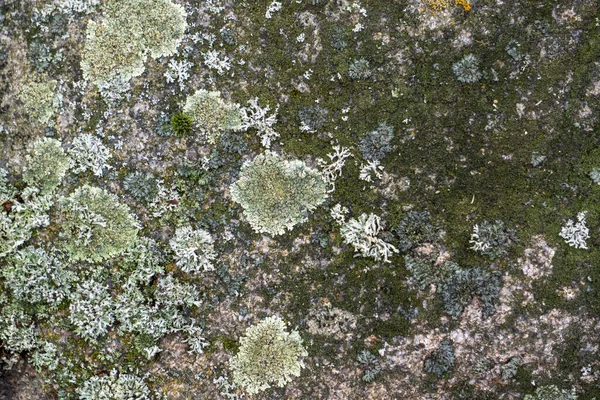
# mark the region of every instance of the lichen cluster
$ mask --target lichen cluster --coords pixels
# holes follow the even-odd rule
[[[145,69],[144,64],[148,54],[153,58],[157,58],[173,54],[180,43],[187,26],[186,13],[183,7],[168,0],[135,0],[124,2],[116,0],[106,2],[104,9],[104,17],[99,21],[89,21],[86,31],[86,40],[81,63],[81,67],[85,78],[99,86],[120,77],[127,81],[131,78],[142,74]]]
[[[142,378],[134,375],[126,374],[121,374],[114,370],[109,375],[101,376],[94,376],[87,380],[82,388],[78,390],[78,395],[81,400],[119,400],[123,399],[150,400],[152,397],[149,389]]]
[[[393,147],[391,143],[394,137],[394,128],[385,122],[381,122],[376,129],[367,133],[359,142],[359,149],[365,159],[370,160],[381,160],[391,151]]]
[[[0,1],[0,399],[222,399],[509,399],[544,400],[600,399],[599,215],[600,149],[596,132],[600,125],[600,42],[597,38],[599,0],[524,1],[412,0],[408,1],[266,0],[71,0]]]
[[[48,253],[42,248],[37,248],[30,246],[17,251],[9,258],[7,266],[1,270],[1,274],[6,281],[6,285],[10,288],[14,297],[20,300],[35,304],[41,303],[57,307],[71,292],[72,285],[77,279],[76,275],[57,257]]]
[[[233,103],[229,103],[223,100],[220,92],[201,89],[188,97],[183,108],[183,112],[190,116],[196,128],[210,143],[214,143],[223,131],[234,130],[238,129],[242,123],[242,113],[239,104]]]
[[[176,263],[184,272],[195,273],[203,271],[214,270],[213,262],[216,257],[213,247],[214,240],[208,231],[201,229],[194,230],[189,226],[176,229],[174,237],[169,242],[175,256]]]
[[[52,138],[45,138],[36,141],[27,157],[27,166],[23,174],[23,178],[24,182],[31,186],[38,187],[42,194],[51,193],[59,186],[66,173],[71,166],[72,162],[65,152],[60,141]]]
[[[268,233],[272,235],[281,235],[287,230],[291,230],[294,226],[307,220],[306,212],[310,212],[325,201],[326,195],[326,186],[319,172],[310,168],[303,162],[299,160],[288,161],[282,158],[275,153],[267,151],[242,166],[239,179],[231,185],[230,191],[233,200],[241,205],[247,220],[255,231]]]
[[[33,81],[24,86],[22,90],[19,94],[19,98],[23,102],[24,108],[30,117],[37,122],[43,125],[49,125],[59,108],[61,104],[60,98],[56,92],[57,88],[57,81],[53,80],[43,80],[41,81]]]
[[[246,330],[245,336],[240,339],[240,347],[238,352],[230,361],[230,367],[233,372],[233,379],[235,383],[245,388],[248,393],[253,394],[263,391],[274,385],[281,387],[291,381],[294,376],[299,376],[304,364],[301,358],[308,355],[302,344],[302,339],[297,331],[288,332],[284,321],[277,317],[269,317]]]
[[[100,188],[85,185],[75,190],[70,196],[61,200],[61,209],[65,216],[65,220],[61,228],[61,236],[64,240],[62,245],[72,259],[76,260],[99,261],[121,254],[131,246],[135,240],[139,227],[138,223],[126,205],[119,203],[115,196]]]

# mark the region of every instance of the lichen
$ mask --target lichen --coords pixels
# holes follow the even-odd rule
[[[185,226],[177,229],[173,237],[169,243],[175,255],[176,264],[185,272],[192,273],[197,273],[203,271],[214,270],[213,262],[217,256],[213,248],[214,240],[208,231],[201,229],[194,230],[189,226]]]
[[[40,193],[45,194],[53,192],[60,184],[67,171],[71,167],[72,162],[63,149],[60,141],[50,138],[42,138],[34,143],[27,157],[27,166],[23,174],[23,179],[27,184],[40,188]]]
[[[85,185],[75,190],[70,196],[61,199],[60,203],[61,211],[64,217],[64,221],[61,228],[61,238],[65,241],[61,244],[73,260],[83,260],[92,262],[104,260],[121,254],[134,243],[140,226],[125,204],[120,203],[115,196],[100,188]]]
[[[382,160],[392,149],[392,145],[391,143],[394,137],[394,128],[383,121],[376,129],[367,133],[359,142],[359,149],[366,160]]]
[[[187,26],[185,11],[183,7],[168,0],[134,0],[125,2],[112,0],[105,4],[104,18],[98,22],[94,21],[88,22],[85,45],[81,62],[84,78],[99,86],[106,82],[113,81],[118,75],[126,81],[133,77],[141,75],[145,69],[144,64],[148,53],[153,59],[173,54],[180,43]]]
[[[457,80],[461,82],[468,83],[472,83],[477,82],[483,78],[483,75],[479,68],[479,59],[473,54],[467,54],[457,62],[452,65],[452,69],[455,75]]]
[[[192,118],[195,127],[202,136],[207,139],[209,143],[214,143],[223,131],[234,130],[238,130],[242,122],[242,114],[240,105],[235,103],[229,103],[223,100],[220,92],[200,89],[186,99],[183,111]]]
[[[22,102],[27,113],[35,121],[43,125],[49,125],[61,105],[60,97],[56,94],[57,84],[57,80],[43,80],[41,81],[33,81],[24,86],[20,92],[19,97]]]
[[[283,320],[277,317],[268,317],[257,324],[248,328],[245,332],[245,336],[240,339],[240,347],[238,352],[229,362],[233,375],[234,382],[242,387],[250,394],[256,394],[269,388],[273,385],[283,387],[295,377],[299,376],[304,364],[301,358],[308,355],[302,344],[302,340],[297,331],[288,332]]]
[[[263,154],[257,156],[251,161],[244,163],[241,170],[239,179],[230,186],[232,199],[241,205],[246,218],[255,231],[278,235],[282,234],[287,230],[291,230],[294,226],[307,220],[306,212],[310,212],[325,201],[326,195],[326,186],[319,172],[310,168],[303,162],[299,160],[287,161],[272,152],[268,151]]]

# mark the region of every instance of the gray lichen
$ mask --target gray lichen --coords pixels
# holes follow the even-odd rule
[[[444,340],[439,347],[428,355],[424,361],[423,366],[424,371],[439,378],[447,374],[453,369],[455,361],[455,356],[452,342],[448,340]]]
[[[452,65],[452,69],[456,77],[460,82],[471,83],[477,82],[483,78],[483,75],[479,68],[479,59],[475,55],[471,54],[467,54],[457,62]]]

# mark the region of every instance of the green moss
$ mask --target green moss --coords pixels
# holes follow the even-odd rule
[[[181,136],[185,136],[189,135],[192,131],[193,125],[193,120],[191,116],[187,114],[182,112],[178,112],[173,115],[170,122],[171,124],[171,128],[177,135]]]
[[[525,392],[529,392],[533,390],[535,386],[533,385],[534,377],[532,373],[526,366],[521,365],[517,368],[517,372],[514,378],[515,382],[519,387],[521,391]]]
[[[389,315],[384,319],[375,318],[371,325],[366,327],[366,335],[374,334],[386,340],[390,340],[394,337],[406,335],[410,327],[410,323],[407,317],[410,313],[412,306],[412,295],[405,285],[406,271],[395,266],[373,268],[368,266],[369,262],[354,261],[352,257],[346,260],[346,270],[350,264],[352,268],[348,273],[348,283],[342,290],[344,302],[340,303],[341,308],[363,315]],[[356,293],[363,293],[360,297],[356,298]]]
[[[222,338],[217,338],[223,345],[224,349],[228,352],[232,352],[234,353],[238,351],[239,347],[239,345],[237,341],[227,337],[220,337]]]

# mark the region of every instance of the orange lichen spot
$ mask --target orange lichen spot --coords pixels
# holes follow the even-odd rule
[[[427,4],[430,9],[436,11],[441,11],[447,8],[452,5],[451,0],[428,0]]]
[[[465,11],[469,11],[471,9],[471,5],[469,1],[470,0],[455,0],[455,5],[459,5],[462,6]]]

